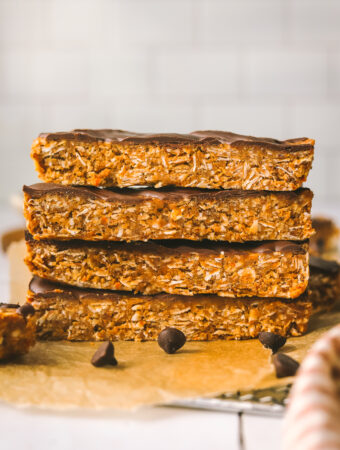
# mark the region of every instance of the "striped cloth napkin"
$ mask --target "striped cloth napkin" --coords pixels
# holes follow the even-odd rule
[[[340,450],[340,324],[327,333],[319,340],[314,345],[301,365],[292,389],[284,422],[284,429],[283,446],[284,450]]]

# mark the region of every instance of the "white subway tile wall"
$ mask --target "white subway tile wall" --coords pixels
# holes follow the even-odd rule
[[[338,148],[340,129],[340,0],[0,0],[0,199],[5,202],[10,195],[19,192],[23,183],[30,183],[37,179],[29,156],[31,141],[42,131],[53,131],[84,127],[109,127],[145,131],[190,131],[196,129],[214,128],[279,138],[307,136],[316,138],[316,156],[313,170],[307,184],[316,192],[315,202],[340,201],[340,152]]]

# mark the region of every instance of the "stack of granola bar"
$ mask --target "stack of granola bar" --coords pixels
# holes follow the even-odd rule
[[[51,339],[90,340],[154,340],[165,326],[175,327],[183,331],[189,340],[237,339],[255,337],[262,331],[271,331],[283,335],[299,335],[306,331],[313,306],[306,292],[309,276],[308,238],[312,235],[311,211],[312,191],[300,187],[306,179],[313,160],[314,141],[306,138],[282,141],[239,135],[227,132],[203,131],[186,134],[143,134],[112,130],[75,130],[71,132],[42,134],[33,142],[32,153],[40,177],[44,183],[24,187],[28,253],[26,261],[34,277],[29,288],[28,300],[34,304],[38,318],[39,337]]]

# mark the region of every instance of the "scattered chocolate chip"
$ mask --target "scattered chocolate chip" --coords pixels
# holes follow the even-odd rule
[[[178,350],[185,344],[186,338],[183,332],[175,328],[168,327],[161,331],[158,337],[158,344],[166,353],[171,354],[175,353]]]
[[[104,343],[100,345],[100,346],[94,354],[91,360],[92,365],[96,367],[100,367],[106,365],[112,365],[114,366],[118,364],[117,361],[114,356],[114,347],[112,343],[113,342],[104,342]]]
[[[35,314],[35,310],[33,306],[29,303],[25,303],[24,305],[20,306],[17,310],[18,313],[22,315],[22,316],[26,318],[26,317],[30,315],[34,315]]]
[[[286,343],[286,338],[277,334],[270,332],[260,332],[258,338],[261,343],[262,343],[265,348],[270,348],[274,354],[275,353]]]
[[[0,307],[6,308],[10,308],[14,309],[19,307],[21,305],[17,304],[14,304],[1,302],[0,305]]]
[[[287,355],[282,353],[276,353],[272,358],[273,363],[275,368],[277,378],[281,378],[295,375],[299,367],[299,363],[295,360]]]

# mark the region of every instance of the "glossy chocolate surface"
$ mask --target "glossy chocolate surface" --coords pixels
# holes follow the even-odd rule
[[[166,294],[145,295],[119,291],[102,290],[76,287],[57,283],[39,278],[35,276],[31,281],[28,289],[34,294],[36,299],[43,298],[61,298],[71,300],[81,300],[92,299],[118,301],[123,298],[140,299],[143,301],[157,301],[170,302],[184,302],[192,304],[202,303],[209,304],[209,302],[218,303],[221,305],[230,304],[234,304],[237,302],[249,302],[256,301],[267,302],[278,301],[284,303],[295,303],[300,300],[307,301],[307,296],[305,292],[297,299],[257,298],[258,297],[237,298],[231,298],[221,297],[217,295],[210,294],[189,296]]]
[[[60,250],[66,250],[72,248],[101,249],[109,251],[124,251],[132,253],[139,253],[143,254],[148,253],[160,255],[198,253],[220,255],[220,252],[237,254],[252,253],[269,253],[278,252],[283,253],[304,254],[308,251],[302,242],[294,241],[269,241],[236,243],[231,243],[220,241],[209,241],[207,240],[198,242],[185,240],[159,240],[144,242],[133,242],[95,241],[72,240],[67,242],[50,239],[36,241],[26,229],[25,235],[26,241],[36,246],[47,244],[56,246]]]
[[[340,273],[340,266],[338,262],[334,261],[325,260],[325,259],[317,257],[311,255],[310,258],[310,266],[311,270],[320,271],[327,273],[334,274]]]
[[[33,198],[39,198],[45,195],[52,194],[60,194],[74,197],[79,196],[87,198],[102,200],[110,202],[131,203],[142,202],[151,199],[157,199],[162,201],[200,199],[204,200],[215,199],[219,200],[256,197],[264,197],[269,195],[273,195],[279,198],[285,197],[293,199],[305,194],[312,196],[312,192],[306,188],[301,188],[295,191],[253,191],[233,189],[229,190],[198,189],[192,188],[178,188],[174,187],[162,188],[102,188],[79,186],[68,186],[51,183],[38,183],[30,186],[24,186],[23,191]]]
[[[69,132],[41,133],[39,137],[48,141],[57,141],[66,140],[78,142],[99,142],[141,144],[152,144],[156,143],[169,145],[202,144],[218,145],[220,144],[229,145],[235,147],[249,147],[249,143],[253,147],[259,147],[274,150],[296,151],[313,148],[314,141],[307,138],[290,139],[282,141],[265,137],[256,137],[238,134],[230,132],[213,130],[197,131],[188,134],[166,133],[153,134],[151,133],[137,133],[121,130],[101,129],[97,130],[85,129],[76,129]]]

